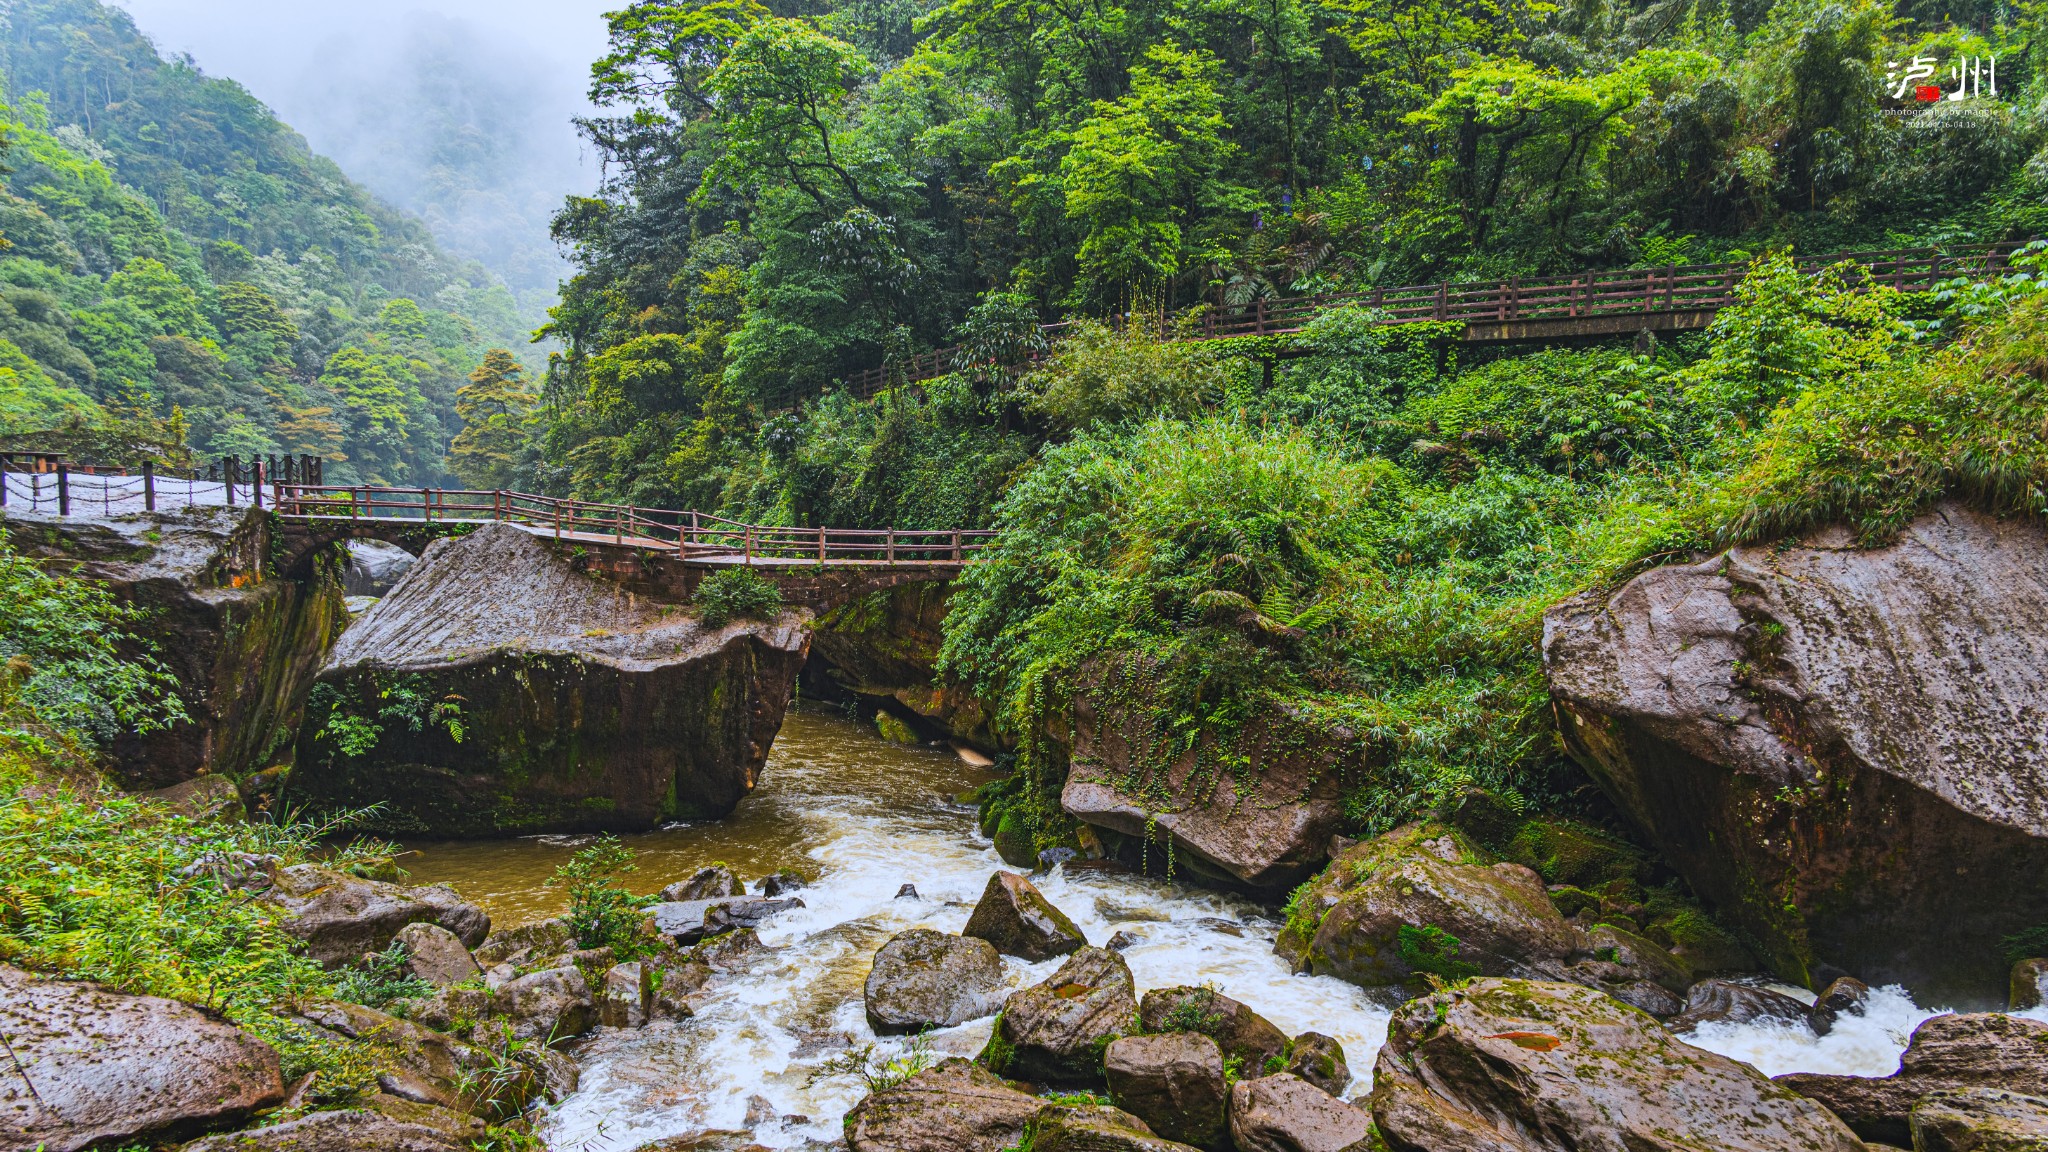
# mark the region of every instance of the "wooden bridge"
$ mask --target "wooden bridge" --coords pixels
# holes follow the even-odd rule
[[[709,514],[590,502],[509,491],[294,484],[269,485],[275,513],[290,523],[339,537],[445,530],[485,522],[504,523],[575,546],[594,546],[653,554],[699,566],[745,565],[772,568],[866,567],[955,569],[972,561],[995,535],[993,531],[812,528],[748,524]]]
[[[1564,276],[1515,278],[1489,283],[1439,283],[1255,301],[1235,308],[1209,308],[1179,321],[1158,320],[1157,335],[1167,340],[1207,340],[1297,333],[1323,312],[1349,306],[1376,310],[1384,326],[1432,321],[1462,323],[1464,343],[1546,340],[1706,328],[1720,309],[1732,303],[1750,264],[1736,262],[1583,272]],[[1932,248],[1837,253],[1798,259],[1798,268],[1810,274],[1848,261],[1868,269],[1873,282],[1904,291],[1926,291],[1953,277],[2001,269],[2024,241],[1954,251]],[[949,347],[858,373],[846,381],[852,393],[866,398],[890,387],[933,379],[953,371],[960,348]],[[1049,341],[1058,338],[1071,323],[1041,326]]]

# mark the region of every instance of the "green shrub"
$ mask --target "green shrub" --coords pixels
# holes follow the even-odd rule
[[[1397,935],[1397,947],[1400,958],[1412,972],[1427,977],[1433,976],[1447,983],[1479,976],[1479,966],[1457,959],[1462,942],[1456,937],[1433,925],[1420,926],[1401,925]]]
[[[584,950],[610,946],[618,960],[630,960],[649,950],[653,941],[643,931],[642,909],[649,901],[632,895],[618,881],[618,877],[636,870],[633,853],[614,836],[608,834],[578,851],[552,875],[548,885],[565,887],[569,902],[568,919],[572,934]]]
[[[771,619],[781,611],[783,602],[779,589],[770,581],[747,567],[729,567],[719,569],[704,578],[693,595],[693,603],[697,605],[705,626],[717,628],[736,618]]]

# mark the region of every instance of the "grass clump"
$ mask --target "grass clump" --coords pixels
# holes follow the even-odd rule
[[[693,602],[699,609],[703,623],[716,629],[735,619],[771,619],[782,610],[783,600],[780,592],[772,582],[747,567],[719,569],[704,578],[693,594]]]

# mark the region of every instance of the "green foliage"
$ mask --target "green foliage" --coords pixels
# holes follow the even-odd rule
[[[1447,983],[1479,976],[1480,970],[1476,965],[1457,959],[1462,944],[1458,938],[1433,925],[1415,926],[1401,924],[1397,936],[1397,950],[1402,961],[1413,973],[1435,977]]]
[[[729,567],[715,571],[704,578],[693,594],[692,601],[699,609],[702,621],[708,627],[722,627],[733,619],[771,619],[782,611],[783,601],[780,591],[772,581],[745,567]]]
[[[404,945],[396,940],[385,950],[359,966],[343,970],[335,986],[336,997],[383,1010],[397,1001],[433,995],[434,986],[408,973],[407,966],[410,956]]]
[[[1022,382],[1032,410],[1061,427],[1077,429],[1163,415],[1191,416],[1221,397],[1227,377],[1220,359],[1202,344],[1165,342],[1150,334],[1151,322],[1139,317],[1120,331],[1092,321],[1083,321],[1052,350],[1048,363]]]
[[[852,1076],[860,1080],[870,1094],[888,1091],[938,1063],[940,1056],[933,1048],[926,1030],[915,1035],[901,1054],[893,1056],[877,1052],[873,1043],[848,1050],[819,1064],[806,1079],[807,1087],[821,1079],[839,1076]]]
[[[568,918],[573,936],[584,949],[610,946],[616,959],[629,960],[650,950],[650,939],[643,931],[642,907],[647,902],[630,894],[617,878],[636,870],[633,853],[609,833],[576,852],[568,862],[558,867],[548,884],[565,888],[569,902]]]
[[[370,671],[338,686],[330,681],[316,685],[308,697],[307,716],[309,724],[317,718],[319,735],[345,757],[362,757],[377,747],[391,724],[400,725],[415,735],[433,728],[444,732],[459,745],[466,735],[460,698],[451,695],[434,700],[424,677],[413,673],[388,678]]]

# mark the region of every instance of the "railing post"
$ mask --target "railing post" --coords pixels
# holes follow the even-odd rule
[[[1447,320],[1447,282],[1440,282],[1437,286],[1434,306],[1433,319],[1440,321]]]
[[[0,454],[0,508],[5,508],[8,503],[8,485],[6,481],[8,460],[5,454]]]
[[[231,507],[236,504],[236,498],[235,487],[239,478],[239,461],[233,457],[224,457],[221,464],[226,498],[226,505]]]
[[[821,566],[827,563],[827,542],[826,529],[822,525],[817,529],[818,537],[818,561]]]
[[[896,561],[896,533],[892,526],[887,531],[887,560],[892,567]]]
[[[1666,311],[1672,310],[1675,305],[1675,284],[1677,273],[1677,265],[1667,265],[1666,274]]]
[[[60,517],[68,517],[70,513],[70,502],[68,482],[69,471],[68,465],[60,462],[56,467],[58,511]]]
[[[252,506],[257,510],[261,510],[263,506],[262,486],[264,481],[264,465],[261,457],[252,457],[251,466]]]
[[[154,461],[144,460],[142,467],[143,488],[146,511],[154,511],[156,507],[155,494],[155,483]],[[0,493],[0,502],[4,502],[4,493]]]
[[[955,563],[963,563],[962,542],[962,535],[958,529],[952,532],[952,558]]]
[[[753,554],[753,526],[747,526],[743,534],[743,566],[750,567]]]

